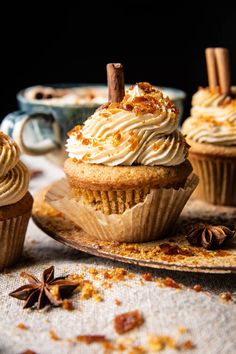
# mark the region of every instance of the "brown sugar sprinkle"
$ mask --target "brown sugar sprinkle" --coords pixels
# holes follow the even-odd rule
[[[82,342],[88,345],[95,343],[102,342],[106,342],[109,340],[103,335],[80,335],[76,337],[76,339],[78,342]]]
[[[145,348],[141,346],[133,346],[128,352],[128,354],[146,354],[147,352]]]
[[[83,157],[82,160],[85,161],[89,159],[91,155],[91,154],[87,152]]]
[[[182,287],[182,285],[176,282],[176,281],[169,277],[167,277],[163,279],[162,278],[158,278],[157,280],[160,285],[162,286],[171,287],[177,289],[181,289]]]
[[[201,292],[202,290],[202,288],[200,284],[196,284],[193,286],[193,290],[197,292]]]
[[[161,252],[162,252],[167,255],[180,255],[189,256],[193,256],[194,254],[191,250],[182,248],[177,245],[172,245],[168,243],[164,243],[159,245]]]
[[[82,128],[82,126],[80,125],[75,126],[72,130],[70,130],[67,134],[69,137],[73,135],[77,135],[77,136],[82,133],[80,132]]]
[[[179,328],[177,329],[180,334],[184,334],[189,331],[188,330],[186,327],[180,326],[181,327],[177,327]]]
[[[192,342],[191,340],[188,340],[184,342],[179,345],[178,346],[178,350],[191,350],[195,348],[195,346]]]
[[[62,304],[63,309],[70,311],[74,310],[74,306],[71,300],[65,299],[63,301],[63,306]]]
[[[121,301],[117,299],[115,299],[114,302],[115,305],[120,306],[122,305],[122,301]]]
[[[82,141],[82,145],[89,145],[91,142],[91,140],[87,138],[83,138]]]
[[[165,335],[159,335],[161,336],[154,335],[150,335],[148,339],[149,349],[155,352],[159,352],[166,349],[167,348],[173,349],[177,349],[176,340],[169,336]]]
[[[17,328],[18,328],[22,330],[27,330],[30,328],[28,326],[23,323],[19,323],[18,325],[17,323]]]
[[[134,310],[136,311],[132,311],[125,313],[119,315],[114,318],[114,327],[117,333],[119,334],[123,334],[134,329],[135,328],[140,326],[143,322],[144,321],[142,316],[138,310]]]
[[[145,272],[141,274],[143,279],[146,281],[153,281],[153,278],[152,273],[148,272]]]
[[[122,136],[120,132],[117,132],[113,135],[112,140],[112,144],[114,147],[118,146],[121,140]]]
[[[222,292],[224,293],[220,293],[219,296],[221,301],[226,302],[233,301],[232,293],[230,292]]]
[[[49,333],[51,339],[55,341],[58,341],[62,339],[56,334],[56,332],[54,330],[50,330]]]

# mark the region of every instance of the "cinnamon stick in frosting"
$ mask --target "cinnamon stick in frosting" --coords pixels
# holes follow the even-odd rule
[[[231,85],[230,78],[230,68],[229,57],[229,53],[228,49],[224,48],[215,48],[215,53],[217,66],[219,79],[220,89],[221,87],[221,92],[226,94],[230,94],[230,89]]]
[[[218,81],[217,72],[216,60],[215,56],[215,52],[214,48],[206,48],[205,53],[207,66],[207,70],[209,87],[212,89],[216,88],[217,86]]]
[[[125,94],[124,83],[124,73],[122,64],[118,63],[111,63],[107,64],[107,76],[108,90],[108,94],[109,102],[121,102]]]

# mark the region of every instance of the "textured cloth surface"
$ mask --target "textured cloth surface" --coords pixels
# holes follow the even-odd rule
[[[190,353],[231,354],[236,353],[236,304],[232,302],[222,303],[219,299],[219,293],[227,291],[234,292],[234,299],[236,294],[236,275],[213,275],[153,270],[136,266],[131,266],[87,255],[66,247],[51,239],[36,227],[31,221],[28,229],[23,256],[20,263],[0,275],[0,354],[18,354],[29,348],[38,354],[69,353],[91,354],[104,352],[102,346],[98,344],[86,345],[75,341],[76,336],[84,334],[95,334],[104,335],[110,339],[123,338],[132,345],[142,345],[147,348],[147,339],[149,334],[168,335],[180,342],[190,339],[196,347]],[[24,279],[20,278],[20,272],[25,271],[31,272],[39,276],[43,269],[51,265],[55,265],[55,276],[84,272],[86,279],[92,279],[88,268],[93,267],[99,269],[121,267],[135,274],[134,278],[114,283],[111,288],[103,288],[100,281],[91,280],[102,293],[103,301],[95,303],[93,299],[81,300],[78,293],[72,297],[75,308],[72,312],[61,308],[52,308],[39,311],[29,309],[23,310],[23,303],[8,296],[9,292],[14,290],[25,283]],[[28,158],[24,161],[32,168],[41,168],[45,171],[42,176],[36,178],[31,181],[31,189],[33,193],[40,188],[63,176],[63,172],[42,158]],[[114,330],[113,319],[117,314],[136,309],[140,310],[145,320],[142,326],[122,336],[117,335]],[[180,290],[164,287],[159,287],[156,282],[140,282],[141,273],[151,271],[155,277],[171,277],[178,282],[184,283],[185,287]],[[50,338],[49,330],[53,330],[62,339],[56,341]],[[200,284],[204,291],[198,293],[190,289],[196,283]],[[189,330],[184,334],[179,334],[178,327],[185,327]],[[17,327],[20,322],[28,326],[28,330],[24,330]],[[163,353],[173,353],[176,351],[166,348]],[[123,303],[119,306],[115,305],[115,298]]]

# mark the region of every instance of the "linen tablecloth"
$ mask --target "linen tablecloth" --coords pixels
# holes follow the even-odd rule
[[[74,340],[79,335],[104,335],[113,341],[126,343],[127,350],[123,353],[135,353],[133,347],[142,346],[146,349],[146,353],[152,353],[147,344],[148,338],[151,334],[159,336],[166,335],[182,343],[190,339],[194,346],[190,353],[231,354],[236,353],[236,304],[232,302],[222,302],[219,297],[220,293],[228,291],[232,292],[235,300],[236,282],[236,275],[224,275],[196,274],[184,272],[174,272],[162,270],[153,270],[110,261],[73,250],[51,239],[30,221],[27,233],[23,256],[19,263],[0,275],[0,354],[17,354],[30,349],[38,354],[71,353],[103,353],[105,348],[100,344],[87,345]],[[75,308],[71,311],[60,308],[49,308],[39,311],[28,309],[23,310],[23,302],[10,298],[7,294],[27,282],[19,276],[22,271],[30,272],[40,276],[42,269],[54,264],[56,276],[83,272],[86,279],[90,279],[101,293],[104,301],[96,302],[92,299],[81,300],[79,293],[73,296],[72,300]],[[43,170],[43,174],[31,180],[30,189],[33,194],[42,187],[63,176],[62,170],[41,157],[27,158],[23,159],[30,168]],[[114,329],[113,320],[116,315],[137,309],[141,312],[145,322],[138,328],[124,335],[118,335]],[[123,268],[129,272],[135,273],[132,277],[113,283],[108,287],[102,286],[100,280],[94,280],[91,276],[91,266],[99,271],[103,269]],[[149,282],[140,280],[142,273],[151,271],[154,277],[171,277],[177,282],[184,284],[184,288],[180,290],[167,287],[161,287],[154,281]],[[204,291],[196,292],[190,289],[196,284],[200,284]],[[162,353],[173,353],[176,351],[167,347]],[[60,340],[53,339],[50,331],[54,331]],[[28,329],[21,329],[23,323]],[[116,300],[121,302],[119,307]]]

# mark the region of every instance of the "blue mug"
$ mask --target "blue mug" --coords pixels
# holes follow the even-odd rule
[[[65,89],[77,89],[82,92],[89,91],[97,93],[99,98],[99,102],[84,101],[80,103],[72,103],[68,102],[64,104],[59,104],[53,100],[32,99],[27,96],[27,93],[37,89],[37,85],[20,91],[17,95],[17,99],[20,110],[9,114],[3,120],[1,126],[1,130],[12,137],[17,143],[23,153],[35,156],[47,154],[47,157],[53,162],[60,165],[62,164],[66,156],[64,148],[67,132],[71,130],[75,125],[82,124],[99,106],[107,101],[107,87],[104,85],[84,85],[63,84],[59,85],[49,85],[53,88]],[[178,89],[162,87],[162,90],[172,99],[179,110],[181,120],[183,112],[183,102],[186,96],[184,92]]]

